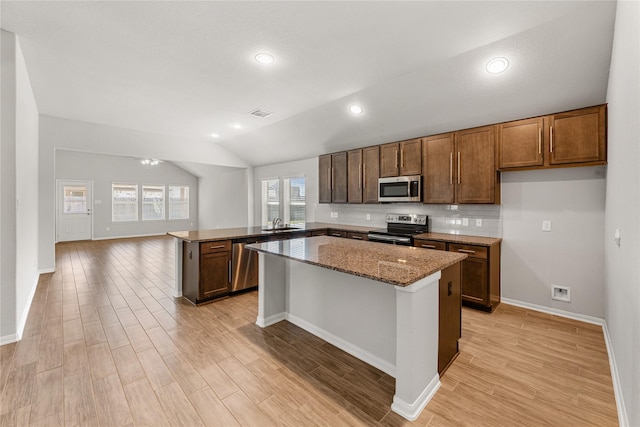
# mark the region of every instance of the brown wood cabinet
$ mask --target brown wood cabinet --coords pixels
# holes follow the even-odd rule
[[[500,245],[498,244],[489,247],[451,243],[448,246],[450,251],[468,254],[468,258],[462,261],[461,280],[461,285],[462,301],[464,305],[490,312],[493,311],[500,301]]]
[[[363,203],[378,203],[378,182],[380,166],[379,159],[380,148],[377,146],[364,148],[362,151],[363,159],[363,167],[362,171],[363,175]]]
[[[514,170],[557,167],[600,165],[606,163],[607,157],[606,124],[606,105],[591,107],[523,120],[505,123],[498,125],[498,169],[503,170]]]
[[[446,242],[438,241],[427,240],[415,239],[414,242],[414,246],[427,249],[440,250],[446,251],[447,249],[447,244]]]
[[[330,236],[337,237],[346,238],[348,237],[348,233],[349,232],[340,230],[332,229],[328,229],[327,231],[327,235]]]
[[[363,150],[359,149],[357,150],[352,150],[347,152],[347,172],[348,188],[347,192],[348,198],[348,203],[362,203],[363,199]]]
[[[500,169],[530,167],[538,167],[544,165],[543,156],[543,138],[544,118],[537,118],[515,121],[498,125],[498,161]]]
[[[197,304],[228,295],[231,281],[231,241],[224,241],[206,242],[202,243],[196,242],[183,242],[183,296],[193,303]]]
[[[455,359],[459,352],[459,340],[461,337],[461,263],[457,263],[441,271],[441,277],[439,281],[439,318],[438,371],[441,376]]]
[[[486,126],[453,133],[439,135],[423,138],[422,144],[423,162],[425,166],[425,171],[423,183],[423,202],[435,204],[441,203],[456,204],[491,204],[500,202],[499,179],[495,166],[495,126]]]
[[[347,234],[347,238],[358,240],[363,240],[367,241],[368,239],[368,235],[367,233],[359,232],[348,232]]]
[[[319,156],[319,203],[347,203],[347,197],[348,193],[347,186],[347,152],[342,152]]]
[[[421,154],[422,150],[422,143],[420,138],[410,140],[385,144],[380,146],[380,177],[387,177],[413,175],[418,175],[422,174],[422,158]]]

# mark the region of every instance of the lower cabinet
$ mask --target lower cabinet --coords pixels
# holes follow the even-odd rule
[[[340,230],[332,229],[328,229],[327,231],[327,235],[330,236],[337,237],[346,238],[348,237],[348,233],[349,232]]]
[[[438,371],[441,376],[457,356],[459,351],[458,342],[461,336],[461,262],[444,269],[441,273],[441,277],[439,283],[439,330],[438,363]]]
[[[462,261],[461,282],[462,301],[464,305],[490,312],[493,311],[500,301],[500,246],[499,244],[488,247],[482,246],[448,243],[449,251],[464,253],[468,255],[468,258]]]
[[[356,232],[348,232],[347,234],[347,238],[351,239],[360,240],[368,240],[368,233]]]
[[[193,303],[198,304],[228,295],[231,281],[231,241],[200,242],[183,242],[183,296]]]

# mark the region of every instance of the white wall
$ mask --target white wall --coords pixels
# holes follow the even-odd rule
[[[616,23],[607,97],[608,107],[608,134],[609,148],[604,236],[605,266],[605,317],[611,340],[622,396],[618,396],[618,403],[624,403],[629,426],[640,426],[640,227],[640,53],[640,2],[618,1],[617,6]],[[621,231],[621,239],[619,247],[612,237],[618,227]]]
[[[1,252],[2,266],[1,272],[2,282],[1,290],[0,343],[20,339],[39,277],[37,265],[38,241],[38,174],[36,166],[38,161],[38,111],[19,43],[13,34],[2,31],[2,148],[1,152],[2,170],[1,234],[2,246]]]
[[[93,205],[94,239],[146,235],[193,229],[197,229],[198,219],[198,179],[190,173],[169,162],[165,162],[153,167],[144,167],[135,158],[61,150],[55,150],[55,180],[82,180],[93,181],[93,199],[100,202]],[[126,222],[112,222],[112,204],[111,189],[112,183],[138,184],[139,195],[143,184],[156,185],[185,185],[190,187],[190,218],[186,220],[162,220]],[[141,214],[141,200],[138,201],[139,217]],[[165,201],[168,196],[168,188],[165,188]]]
[[[503,235],[501,269],[501,294],[505,298],[599,318],[604,318],[604,279],[603,244],[605,189],[605,166],[510,172],[502,174]],[[570,287],[571,303],[551,300],[551,284]],[[552,231],[544,233],[541,229],[543,219],[552,221]]]
[[[199,178],[199,229],[206,229],[242,227],[249,225],[247,187],[248,189],[248,169],[228,168],[212,166],[210,172]]]
[[[118,128],[43,115],[40,118],[39,197],[39,262],[41,270],[53,271],[55,264],[55,172],[54,155],[56,149],[61,149],[135,157],[151,157],[163,160],[168,159],[178,162],[203,162],[211,164],[245,168],[248,164],[224,148],[210,141],[211,138],[191,139]]]

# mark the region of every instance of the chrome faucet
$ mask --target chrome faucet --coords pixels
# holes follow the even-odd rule
[[[274,218],[272,222],[272,228],[276,229],[277,228],[281,225],[282,221],[282,219],[280,218]]]

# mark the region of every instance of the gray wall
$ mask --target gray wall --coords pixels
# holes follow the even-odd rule
[[[502,193],[503,235],[501,273],[502,297],[518,301],[600,318],[604,318],[604,278],[603,245],[605,189],[605,167],[600,166],[502,173]],[[571,299],[570,303],[551,300],[551,284],[570,287]],[[542,220],[552,220],[552,232],[542,232]]]
[[[101,202],[94,204],[93,214],[94,239],[159,234],[174,231],[196,229],[198,222],[198,179],[190,173],[169,162],[165,162],[153,167],[144,167],[135,158],[61,150],[56,150],[55,161],[56,180],[84,180],[93,181],[94,200]],[[112,183],[123,183],[138,184],[139,193],[143,184],[156,185],[186,185],[190,187],[190,220],[162,220],[127,222],[112,222],[112,204],[111,189]],[[165,200],[168,196],[168,189],[165,189]],[[141,199],[137,210],[141,211]]]
[[[248,185],[247,174],[247,169],[227,168],[217,167],[215,172],[199,177],[199,229],[206,229],[244,227],[248,225],[248,202],[247,189]]]
[[[604,234],[605,268],[605,314],[622,393],[618,398],[618,403],[625,403],[629,426],[640,426],[640,235],[640,48],[640,2],[618,1],[616,23],[607,97],[608,107],[609,141],[607,187]],[[621,239],[619,247],[612,237],[618,227],[621,231]]]
[[[9,342],[20,338],[23,330],[39,277],[37,265],[38,241],[38,223],[37,219],[38,205],[38,173],[36,168],[38,157],[38,112],[23,56],[17,38],[11,33],[1,31],[1,46],[2,134],[0,156],[1,165],[0,232],[1,239],[0,296],[0,343]]]

